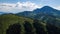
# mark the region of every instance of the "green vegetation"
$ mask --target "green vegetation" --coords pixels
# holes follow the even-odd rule
[[[18,28],[18,25],[16,25],[16,24],[20,24],[22,26],[20,27],[20,31],[19,31],[21,34],[55,34],[55,33],[59,33],[60,34],[60,27],[56,25],[56,23],[60,23],[60,19],[57,18],[54,18],[49,16],[49,18],[47,17],[45,18],[45,17],[42,20],[40,19],[38,20],[38,19],[31,19],[31,18],[26,18],[26,17],[18,16],[13,14],[5,14],[5,15],[0,15],[0,34],[8,34],[8,33],[5,33],[9,31],[9,28],[10,30],[13,28],[14,29],[14,31],[17,31],[17,29],[15,30],[14,28],[15,28],[15,26],[13,26],[15,24],[17,27],[16,28]],[[13,27],[12,26],[13,26]],[[8,30],[8,31],[7,30]],[[52,32],[51,32],[52,31]]]
[[[9,26],[14,24],[17,23],[21,24],[22,28],[21,28],[23,32],[23,28],[24,30],[22,23],[23,25],[25,20],[31,23],[32,23],[32,19],[27,18],[23,17],[19,16],[21,17],[11,14],[7,14],[5,15],[1,15],[0,18],[0,34],[6,34],[6,30],[10,27]]]

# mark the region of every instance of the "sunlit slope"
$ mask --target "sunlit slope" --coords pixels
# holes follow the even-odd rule
[[[4,14],[6,15],[1,15],[0,18],[0,34],[3,34],[1,33],[5,34],[6,33],[6,29],[8,29],[9,25],[15,24],[16,23],[20,23],[21,26],[23,24],[26,19],[27,21],[32,23],[32,19],[27,18],[19,16],[18,16],[11,14]]]

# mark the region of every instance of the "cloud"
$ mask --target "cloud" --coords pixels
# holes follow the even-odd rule
[[[37,8],[40,8],[40,6],[36,4],[29,1],[25,2],[21,2],[13,3],[0,3],[0,11],[5,12],[15,13],[25,11],[31,11]]]
[[[54,6],[56,7],[52,7],[58,10],[60,10],[60,6]]]
[[[60,6],[57,6],[56,9],[60,10]]]

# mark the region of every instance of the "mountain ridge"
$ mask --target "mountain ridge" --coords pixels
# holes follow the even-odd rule
[[[60,16],[60,11],[53,8],[49,6],[46,6],[42,7],[43,8],[33,10],[33,11],[21,12],[20,13],[21,16],[30,17],[32,17],[36,15],[41,13],[51,15],[53,15],[57,17],[58,15],[60,18],[59,14]],[[27,13],[27,12],[31,12],[32,13]],[[18,15],[19,15],[19,13],[15,14]],[[22,14],[24,15],[21,15]],[[31,16],[31,14],[32,14],[32,15]],[[27,16],[28,15],[30,16]]]

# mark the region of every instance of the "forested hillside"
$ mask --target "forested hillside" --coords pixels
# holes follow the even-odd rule
[[[0,34],[60,34],[60,26],[56,26],[56,23],[60,23],[60,20],[49,16],[47,17],[48,18],[48,20],[44,18],[43,20],[40,20],[40,19],[31,19],[31,18],[26,18],[26,17],[18,16],[13,14],[4,14],[4,15],[0,15]],[[49,18],[48,17],[49,17]]]

